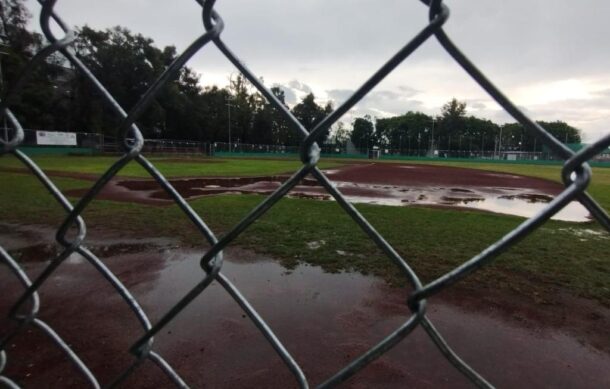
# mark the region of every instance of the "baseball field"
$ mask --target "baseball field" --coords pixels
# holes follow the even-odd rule
[[[610,237],[578,203],[573,205],[480,270],[433,298],[440,308],[430,313],[462,357],[497,384],[516,385],[525,382],[577,384],[584,374],[593,386],[609,384],[610,343],[606,335],[610,319]],[[281,201],[247,229],[228,249],[224,271],[253,303],[313,378],[324,378],[372,344],[406,314],[406,282],[396,268],[313,178],[306,177]],[[427,283],[471,258],[541,209],[562,190],[559,165],[429,161],[324,160],[318,166],[421,277]],[[85,242],[133,292],[153,318],[158,318],[202,276],[197,264],[208,245],[183,212],[137,164],[130,163],[111,180],[82,214],[89,230]],[[288,372],[269,375],[281,362],[256,331],[218,287],[210,289],[159,335],[159,350],[192,382],[212,385],[234,378],[233,386],[267,385],[293,381]],[[42,291],[43,315],[64,332],[80,334],[71,340],[101,377],[112,377],[130,357],[126,351],[140,330],[96,274],[76,258],[70,258]],[[302,165],[289,159],[156,158],[151,160],[217,235],[228,231]],[[66,213],[14,156],[0,157],[0,242],[32,275],[39,274],[58,249],[52,237]],[[441,358],[421,333],[367,368],[357,381],[365,385],[441,384],[453,379],[468,383]],[[117,157],[39,156],[32,158],[73,202],[79,199]],[[588,191],[605,209],[610,211],[610,168],[595,168]],[[41,375],[34,367],[9,365],[7,371],[33,385],[60,381],[51,369]],[[4,272],[0,275],[11,292],[0,297],[3,313],[18,294],[19,288]],[[15,354],[25,353],[41,340],[34,333],[16,340]],[[540,368],[530,376],[515,375],[520,363],[510,358],[525,358]],[[243,351],[230,369],[224,367],[236,347]],[[489,343],[472,346],[480,332],[488,334]],[[419,368],[417,378],[403,367],[405,361]],[[27,359],[44,365],[52,353]],[[423,350],[424,358],[411,356],[409,347]],[[216,364],[209,371],[197,368],[206,360]],[[569,362],[578,375],[558,368]],[[93,350],[114,356],[110,362]],[[61,384],[80,386],[78,378]],[[541,329],[553,335],[535,335]],[[498,369],[500,359],[509,365]],[[146,376],[155,384],[155,373]]]

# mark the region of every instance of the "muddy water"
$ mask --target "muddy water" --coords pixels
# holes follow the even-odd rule
[[[409,315],[405,303],[408,290],[389,287],[378,278],[349,273],[329,274],[305,264],[290,271],[271,259],[244,250],[234,249],[228,251],[223,271],[250,301],[303,368],[313,385],[321,382],[405,321]],[[460,355],[493,383],[500,387],[610,387],[610,354],[588,345],[572,333],[540,324],[520,324],[482,304],[473,309],[450,302],[432,299],[428,311],[433,322]],[[255,327],[220,285],[214,283],[156,337],[155,347],[193,387],[295,387],[295,382],[280,360]],[[74,348],[104,383],[122,370],[132,359],[125,351],[141,333],[138,323],[116,294],[85,261],[75,258],[63,265],[42,290],[42,315]],[[198,264],[201,250],[178,248],[173,242],[125,241],[112,236],[91,234],[90,242],[93,249],[133,293],[154,322],[202,278]],[[442,357],[422,330],[418,329],[393,350],[346,383],[345,387],[470,387],[469,383]],[[14,339],[8,352],[9,362],[6,373],[27,386],[80,387],[82,382],[61,356],[53,352],[53,346],[33,331]],[[128,383],[128,387],[158,387],[168,385],[153,365],[145,364]],[[29,274],[39,273],[47,263],[30,251],[21,258]],[[28,246],[5,231],[0,237],[0,245],[21,242],[12,251],[26,250]],[[7,271],[0,266],[0,277],[4,290],[18,288],[9,279]],[[5,313],[13,293],[3,293],[0,297],[0,312]]]

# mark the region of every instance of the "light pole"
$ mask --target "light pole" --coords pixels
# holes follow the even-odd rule
[[[431,122],[432,120],[431,137],[431,150],[435,149],[434,148],[434,131],[435,119],[433,116]]]
[[[403,154],[402,153],[402,134],[400,134],[399,137],[399,155]]]
[[[231,131],[231,107],[236,107],[230,103],[234,100],[230,96],[226,98],[226,104],[228,108],[228,132],[229,152],[233,151],[232,150]]]
[[[498,151],[499,157],[501,160],[502,154],[502,135],[503,127],[500,127],[500,133],[499,138]]]
[[[519,151],[523,151],[522,144],[523,146],[523,134],[522,132],[519,144],[520,146]]]

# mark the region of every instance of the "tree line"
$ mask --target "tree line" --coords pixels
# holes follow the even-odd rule
[[[227,87],[201,87],[200,76],[189,67],[183,67],[175,78],[167,83],[137,122],[145,137],[213,142],[234,142],[279,145],[298,145],[300,140],[297,132],[271,104],[240,74],[230,77]],[[358,148],[365,150],[375,146],[402,152],[409,150],[487,150],[496,149],[532,151],[542,149],[537,139],[517,123],[499,125],[488,120],[466,115],[466,104],[454,99],[443,106],[439,116],[410,111],[402,115],[386,118],[359,117],[353,121],[351,130],[339,121],[331,133],[327,128],[321,140],[343,146],[349,139]],[[107,102],[81,73],[74,70],[60,54],[52,56],[36,70],[11,108],[26,128],[55,131],[93,132],[115,137],[120,120]],[[76,28],[77,38],[72,50],[126,110],[134,106],[144,93],[178,55],[175,46],[157,47],[151,39],[122,27],[97,30],[87,26]],[[22,0],[0,0],[0,21],[3,27],[1,63],[3,93],[10,88],[25,65],[44,44],[43,36],[26,29],[30,16]],[[332,104],[319,104],[312,92],[291,108],[287,106],[283,89],[272,86],[271,91],[295,116],[309,130],[333,110]],[[538,122],[563,142],[580,143],[579,131],[563,122]]]
[[[543,146],[535,135],[518,123],[497,124],[489,120],[466,115],[466,103],[453,98],[442,107],[440,115],[434,116],[419,112],[410,111],[402,115],[386,118],[378,118],[374,119],[369,116],[359,117],[354,120],[353,128],[350,138],[356,147],[362,150],[369,149],[375,146],[403,153],[413,151],[423,153],[433,149],[447,151],[519,151],[538,152],[543,151]],[[562,142],[567,143],[581,143],[581,138],[579,130],[562,121],[546,122],[536,122]]]

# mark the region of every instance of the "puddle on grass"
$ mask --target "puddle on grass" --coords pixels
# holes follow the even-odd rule
[[[241,249],[228,249],[222,272],[259,313],[306,373],[312,386],[322,382],[404,323],[410,315],[406,303],[407,289],[389,287],[380,278],[353,273],[327,273],[318,267],[301,265],[289,270],[272,259]],[[433,299],[428,304],[427,315],[456,352],[492,383],[501,387],[608,387],[610,383],[610,355],[589,346],[568,333],[544,326],[524,326],[493,313],[484,303],[468,309]],[[154,347],[193,387],[295,387],[294,378],[258,330],[221,285],[214,282],[155,337]],[[136,319],[113,289],[87,261],[74,259],[59,268],[44,286],[44,316],[78,353],[95,348],[95,353],[87,352],[87,364],[105,383],[134,358],[126,350],[142,333]],[[202,250],[177,248],[173,242],[143,245],[141,241],[92,238],[91,248],[133,293],[154,323],[205,276],[199,265]],[[348,383],[357,387],[471,387],[470,383],[446,361],[421,328],[417,328],[396,347],[352,378]],[[19,378],[31,386],[66,386],[56,371],[70,371],[50,366],[42,344],[29,336],[20,338],[23,343],[11,348],[9,359],[27,360],[29,364],[9,364],[5,374]],[[154,387],[142,370],[127,387]],[[46,263],[30,262],[26,268],[29,273],[40,273]],[[9,293],[0,295],[0,311],[8,306]],[[4,284],[7,272],[0,270],[0,284]],[[48,369],[29,369],[44,364]],[[19,250],[28,250],[28,246],[22,245]],[[31,354],[32,346],[40,351]]]

